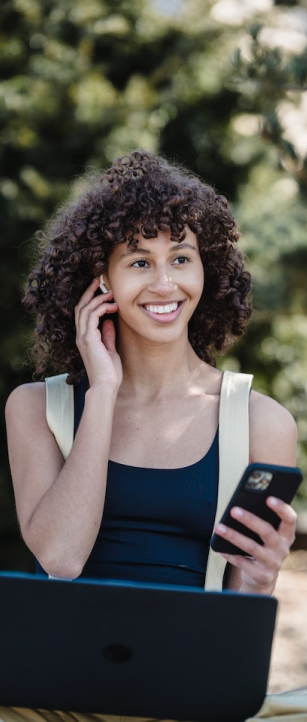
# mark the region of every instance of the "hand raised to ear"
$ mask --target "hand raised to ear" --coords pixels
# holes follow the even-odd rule
[[[110,319],[104,321],[102,325],[102,331],[100,331],[100,320],[108,315],[117,312],[118,308],[116,303],[112,302],[113,294],[111,290],[102,295],[95,295],[99,285],[99,279],[95,278],[91,284],[82,295],[79,302],[75,308],[76,344],[82,357],[89,381],[90,386],[105,385],[117,391],[122,381],[122,367],[120,358],[115,347],[115,330],[114,325]]]

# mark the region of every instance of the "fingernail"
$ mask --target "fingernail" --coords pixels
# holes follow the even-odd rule
[[[218,523],[216,529],[219,532],[223,534],[226,533],[226,526],[220,523]]]
[[[232,512],[236,515],[234,516],[241,517],[242,517],[244,512],[243,511],[241,508],[237,507],[233,507]]]

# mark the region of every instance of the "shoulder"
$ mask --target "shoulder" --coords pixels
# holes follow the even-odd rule
[[[275,400],[272,398],[256,391],[252,390],[250,398],[250,411],[251,421],[255,424],[260,424],[261,428],[265,425],[271,425],[273,421],[277,431],[285,430],[289,432],[296,430],[296,425],[293,417],[290,412]]]
[[[283,465],[294,465],[296,461],[297,429],[296,424],[290,412],[273,399],[258,392],[252,391],[250,399],[250,449],[251,461],[273,463],[277,463]]]
[[[23,384],[17,387],[12,391],[7,400],[6,407],[9,408],[21,405],[21,404],[33,401],[42,400],[46,398],[46,386],[45,382],[34,382],[30,383]]]
[[[8,424],[13,420],[23,419],[28,416],[29,418],[36,414],[40,415],[45,412],[46,404],[46,388],[44,382],[36,382],[21,385],[14,389],[7,400],[5,410],[6,420]]]

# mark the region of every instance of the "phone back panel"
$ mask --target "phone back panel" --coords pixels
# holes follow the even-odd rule
[[[303,478],[300,469],[292,467],[279,467],[267,464],[254,463],[248,466],[221,519],[222,523],[249,537],[262,545],[262,541],[258,535],[230,516],[230,511],[233,506],[239,506],[251,512],[271,524],[277,530],[280,523],[280,517],[266,505],[266,499],[270,496],[276,496],[287,503],[291,502]],[[242,550],[221,537],[213,535],[211,545],[215,551],[233,554],[243,554]],[[272,477],[268,480],[268,475]]]

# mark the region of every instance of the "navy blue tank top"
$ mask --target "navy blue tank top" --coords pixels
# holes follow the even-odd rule
[[[189,466],[177,469],[156,469],[135,467],[109,461],[105,503],[102,521],[96,541],[82,572],[82,577],[115,579],[203,587],[209,548],[209,541],[212,534],[217,502],[218,470],[218,431],[211,447],[201,460]],[[85,389],[83,383],[75,387],[75,430],[78,425],[83,410]]]

